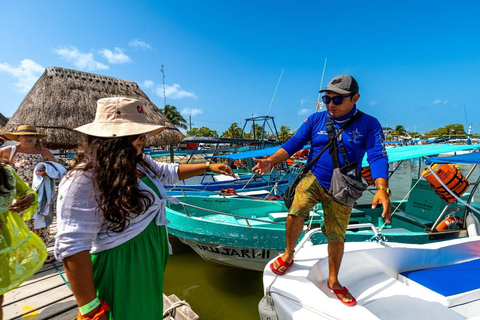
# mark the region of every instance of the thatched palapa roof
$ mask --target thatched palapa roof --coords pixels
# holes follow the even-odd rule
[[[45,147],[52,149],[75,149],[83,139],[83,134],[73,131],[72,129],[93,121],[95,116],[96,106],[96,101],[101,98],[118,96],[134,98],[143,102],[146,114],[149,122],[166,126],[167,128],[158,135],[148,138],[147,145],[152,146],[157,146],[180,143],[184,136],[161,112],[159,108],[149,100],[147,96],[135,82],[121,79],[56,67],[48,67],[24,99],[14,114],[5,126],[0,130],[0,134],[16,131],[17,126],[25,124],[34,125],[41,131],[49,135],[41,140]]]
[[[6,117],[1,113],[0,114],[0,128],[1,128],[6,125],[7,121],[8,123],[8,118]]]

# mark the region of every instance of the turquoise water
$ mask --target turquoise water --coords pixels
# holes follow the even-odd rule
[[[201,319],[215,320],[238,319],[259,319],[258,312],[258,304],[263,295],[262,272],[250,271],[219,266],[206,262],[201,258],[189,247],[177,240],[172,242],[174,253],[170,258],[166,271],[164,292],[168,295],[175,294],[182,300],[186,300]],[[393,201],[402,199],[408,191],[411,183],[411,178],[416,178],[418,171],[418,163],[404,162],[400,166],[390,181]],[[369,202],[374,196],[367,191],[358,203]],[[466,173],[471,166],[460,166],[462,173]],[[478,172],[469,179],[473,182],[478,176]]]

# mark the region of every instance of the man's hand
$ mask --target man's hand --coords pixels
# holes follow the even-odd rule
[[[382,219],[383,217],[386,223],[390,223],[391,221],[391,204],[390,199],[388,193],[384,190],[377,190],[372,202],[372,209],[376,208],[379,203],[383,206]]]
[[[271,170],[272,166],[272,164],[270,160],[264,159],[258,159],[254,158],[253,160],[257,163],[252,169],[253,172],[263,175]]]
[[[14,212],[20,212],[25,210],[30,207],[35,200],[35,196],[32,194],[27,194],[29,195],[22,196],[9,206],[9,209]]]

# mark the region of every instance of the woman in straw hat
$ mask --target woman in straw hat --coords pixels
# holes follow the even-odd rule
[[[40,238],[31,232],[22,220],[18,213],[23,212],[27,215],[33,215],[37,208],[36,196],[34,191],[23,181],[19,177],[11,166],[7,165],[4,160],[0,160],[0,275],[0,319],[3,319],[3,313],[2,309],[3,299],[3,295],[7,292],[12,290],[28,279],[43,266],[43,262],[47,256],[47,248]]]
[[[38,132],[36,127],[32,125],[19,125],[16,132],[8,132],[4,135],[9,139],[19,142],[14,146],[8,146],[0,149],[0,158],[9,162],[15,169],[20,178],[30,186],[32,186],[34,171],[37,164],[44,161],[51,161],[58,162],[50,150],[41,147],[39,140],[47,136],[46,134]],[[29,229],[39,236],[43,240],[46,245],[50,242],[50,230],[49,226],[39,228],[35,228],[35,223],[34,219],[29,219],[27,223]],[[50,262],[54,259],[52,255],[45,262]],[[40,170],[39,174],[45,174],[44,170]]]
[[[180,180],[210,171],[234,176],[231,168],[224,164],[179,164],[157,163],[141,152],[147,136],[159,133],[165,127],[148,123],[142,103],[134,99],[118,97],[99,99],[94,122],[74,129],[87,135],[85,144],[77,155],[73,166],[60,183],[57,207],[57,224],[58,230],[55,247],[56,258],[63,260],[67,276],[80,311],[77,319],[139,319],[146,320],[163,318],[163,276],[169,252],[169,246],[166,228],[167,222],[165,208],[166,192],[163,185],[175,183]]]

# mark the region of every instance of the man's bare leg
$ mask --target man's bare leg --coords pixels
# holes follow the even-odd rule
[[[328,245],[329,267],[329,271],[328,286],[332,289],[343,289],[343,286],[339,283],[338,279],[338,275],[341,263],[343,257],[344,247],[344,242],[338,242],[329,240]],[[339,294],[340,298],[341,298],[346,302],[352,301],[352,297],[349,292],[346,296]]]
[[[286,249],[284,253],[281,257],[282,260],[289,263],[293,260],[294,254],[295,246],[300,235],[303,230],[304,219],[297,216],[292,215],[288,215],[286,222]],[[285,271],[285,267],[280,267],[276,260],[274,263],[274,268],[281,272]]]

